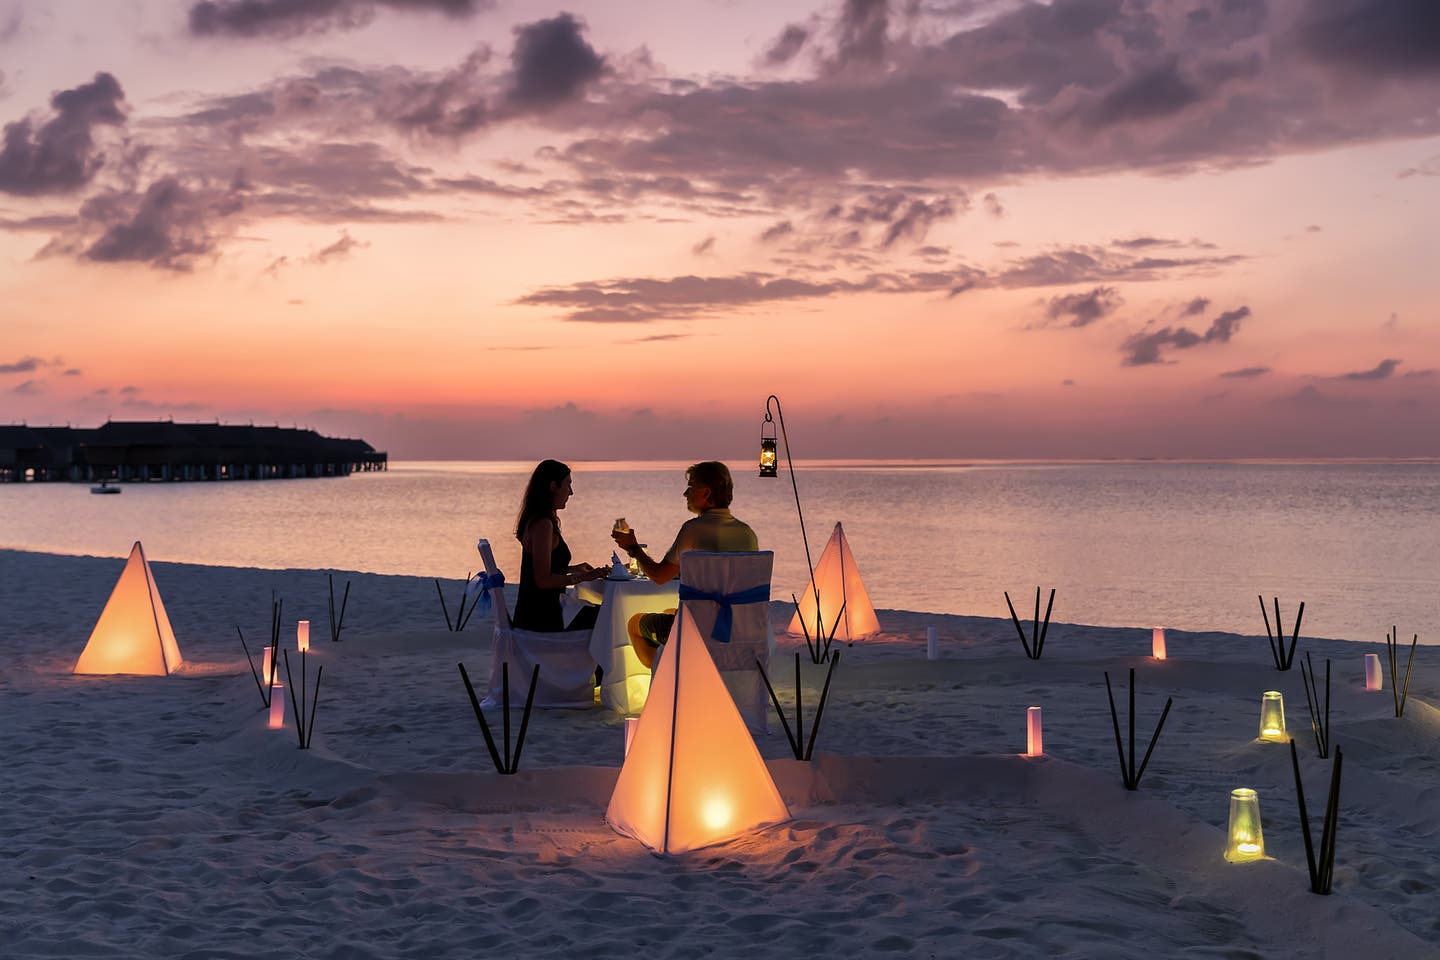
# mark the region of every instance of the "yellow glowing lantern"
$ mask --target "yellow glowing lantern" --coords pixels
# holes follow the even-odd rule
[[[768,405],[765,419],[762,423],[761,445],[759,459],[759,477],[778,477],[778,461],[777,438],[775,432],[775,423],[769,412]]]
[[[1238,788],[1231,791],[1229,810],[1228,840],[1225,852],[1225,859],[1233,863],[1246,862],[1265,858],[1264,843],[1257,794],[1255,790],[1248,788]]]
[[[1287,742],[1287,737],[1282,694],[1278,691],[1266,691],[1262,696],[1261,712],[1258,739],[1269,742]]]
[[[1383,689],[1383,675],[1378,655],[1374,654],[1365,654],[1365,678],[1367,691],[1379,691]]]
[[[849,641],[870,636],[880,631],[880,625],[841,524],[837,522],[821,558],[814,571],[814,578],[801,599],[787,630],[789,634],[830,637],[833,627],[835,639]],[[821,625],[817,631],[815,592],[819,588]]]
[[[1164,627],[1154,627],[1152,630],[1152,655],[1155,660],[1165,660],[1167,656],[1165,629]]]
[[[673,854],[725,841],[764,825],[786,821],[791,817],[708,650],[687,606],[682,606],[656,668],[646,706],[640,717],[605,816],[616,832],[633,837],[659,854]]]
[[[172,628],[140,542],[136,540],[125,566],[73,670],[76,674],[113,674],[168,675],[178,668],[182,660]]]
[[[1027,711],[1027,756],[1035,757],[1043,755],[1042,710],[1040,706],[1030,706]]]

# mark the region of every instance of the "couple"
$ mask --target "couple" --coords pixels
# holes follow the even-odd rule
[[[606,577],[609,568],[571,563],[571,553],[560,532],[558,513],[573,494],[570,467],[556,460],[544,460],[532,472],[517,523],[516,535],[522,546],[521,579],[513,623],[518,628],[548,632],[566,630],[559,597],[567,586]],[[754,530],[731,514],[729,508],[733,495],[733,480],[727,467],[719,461],[704,461],[687,468],[685,495],[687,509],[698,516],[684,523],[663,559],[655,560],[646,554],[632,529],[614,530],[611,535],[619,548],[636,560],[643,573],[654,582],[664,584],[679,574],[679,556],[686,551],[754,551],[759,548]],[[635,615],[628,625],[630,641],[643,665],[651,667],[659,648],[668,637],[674,612]],[[590,629],[595,623],[599,608],[589,606],[572,620],[568,629]]]

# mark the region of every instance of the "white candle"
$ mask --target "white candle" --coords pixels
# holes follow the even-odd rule
[[[624,721],[624,753],[627,757],[636,731],[638,728],[639,718],[627,717]]]
[[[1365,678],[1367,691],[1379,691],[1383,689],[1383,676],[1378,655],[1374,654],[1365,654]]]
[[[1043,756],[1042,713],[1041,706],[1030,706],[1027,711],[1027,756]]]
[[[297,647],[300,652],[307,652],[310,645],[310,620],[299,620],[297,626]]]
[[[284,689],[278,682],[271,691],[268,726],[272,729],[279,729],[284,727],[285,710],[284,705]]]
[[[268,687],[274,678],[272,674],[272,656],[273,648],[268,645],[263,648],[263,655],[262,684]]]
[[[927,627],[927,660],[934,661],[939,659],[938,638],[938,630],[934,625]]]
[[[1152,630],[1152,655],[1154,659],[1161,660],[1165,660],[1167,656],[1165,633],[1165,627],[1154,627]]]

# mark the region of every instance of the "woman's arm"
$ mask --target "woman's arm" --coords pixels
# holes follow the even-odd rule
[[[577,582],[577,578],[569,574],[561,574],[552,572],[549,565],[555,544],[555,530],[553,522],[548,517],[540,517],[531,521],[522,541],[522,547],[531,554],[532,576],[537,587],[541,589],[561,589]]]

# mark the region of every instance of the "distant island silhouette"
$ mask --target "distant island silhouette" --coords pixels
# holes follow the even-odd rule
[[[166,421],[110,421],[97,428],[16,425],[0,426],[0,482],[115,482],[240,480],[346,476],[355,471],[387,470],[389,457],[361,439],[328,438],[313,430],[288,427]]]

